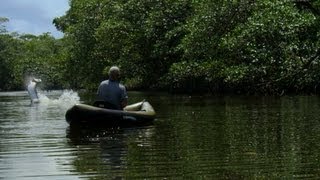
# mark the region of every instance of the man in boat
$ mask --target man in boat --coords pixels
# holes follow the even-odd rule
[[[27,87],[28,93],[31,99],[31,103],[38,103],[39,101],[38,93],[37,92],[37,88],[36,90],[38,83],[42,82],[41,81],[41,79],[32,78],[32,81],[31,79]]]
[[[120,69],[116,66],[112,66],[109,70],[109,79],[101,82],[98,88],[97,95],[97,101],[93,104],[96,106],[110,109],[114,109],[121,110],[127,105],[127,101],[128,97],[125,86],[120,83]]]

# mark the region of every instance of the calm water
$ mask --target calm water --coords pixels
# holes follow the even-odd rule
[[[316,96],[272,97],[229,97],[173,96],[163,93],[143,93],[133,92],[129,93],[131,103],[146,99],[152,104],[157,112],[158,116],[154,124],[144,127],[109,129],[74,129],[69,127],[65,120],[64,115],[67,109],[79,101],[77,93],[64,91],[43,92],[41,104],[31,105],[26,92],[0,92],[0,179],[149,179],[295,179],[315,179],[320,178],[320,98]],[[80,95],[80,102],[91,102],[93,97]]]

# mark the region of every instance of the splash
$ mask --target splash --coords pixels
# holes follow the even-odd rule
[[[71,90],[64,90],[62,95],[59,97],[58,101],[64,102],[68,102],[72,104],[75,104],[80,102],[80,98],[77,92],[75,92]]]
[[[72,90],[63,90],[62,94],[56,99],[57,98],[52,99],[46,96],[45,93],[41,92],[38,93],[39,97],[40,104],[43,105],[57,105],[61,107],[67,108],[72,106],[75,104],[80,103],[80,98],[77,92],[76,92]]]

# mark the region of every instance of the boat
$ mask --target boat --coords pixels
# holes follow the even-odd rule
[[[149,102],[145,101],[141,101],[127,106],[122,110],[118,110],[110,109],[84,104],[77,104],[67,110],[65,117],[66,117],[66,120],[70,125],[81,124],[100,126],[101,125],[110,127],[119,126],[124,126],[143,125],[152,123],[156,115],[155,111]]]

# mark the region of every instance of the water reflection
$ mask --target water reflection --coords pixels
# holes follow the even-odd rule
[[[286,178],[304,177],[302,176],[318,177],[319,167],[318,162],[309,157],[310,153],[320,154],[316,150],[319,143],[310,144],[306,144],[310,139],[315,140],[315,138],[319,140],[319,134],[311,131],[311,129],[304,127],[319,127],[319,117],[316,115],[319,114],[319,102],[316,103],[314,97],[292,98],[288,97],[280,98],[269,98],[259,98],[260,102],[253,99],[246,99],[246,103],[240,102],[235,102],[234,99],[227,99],[226,110],[225,112],[226,116],[224,120],[228,123],[226,127],[227,131],[225,134],[232,136],[227,139],[229,144],[229,163],[238,168],[238,172],[249,177],[277,178],[281,177]],[[304,160],[308,159],[308,165],[301,162],[301,157],[302,149],[306,150],[308,153],[303,156]],[[306,172],[306,169],[312,170],[303,166],[313,166],[316,171]],[[245,167],[251,167],[249,173]],[[309,146],[309,150],[305,149],[306,145]]]
[[[75,159],[72,164],[73,164],[77,172],[79,172],[83,175],[87,176],[91,174],[95,174],[94,179],[112,179],[124,177],[126,171],[129,165],[128,162],[129,151],[131,152],[132,146],[147,147],[150,141],[148,141],[153,135],[154,127],[150,126],[129,128],[104,128],[90,127],[84,128],[82,127],[72,126],[67,129],[67,137],[71,146],[77,146],[78,151],[74,152]]]
[[[218,97],[214,98],[181,96],[168,98],[160,97],[155,98],[150,95],[153,104],[161,113],[154,125],[149,127],[122,129],[99,129],[93,130],[87,129],[69,130],[68,135],[71,145],[79,147],[79,151],[74,154],[76,158],[73,162],[76,170],[84,175],[95,174],[94,179],[117,178],[147,178],[218,179],[241,179],[316,178],[320,176],[319,159],[319,118],[319,99],[312,97]]]
[[[65,120],[66,103],[56,103],[63,92],[47,96],[54,100],[44,104],[30,106],[30,100],[26,93],[0,93],[0,179],[131,179],[296,179],[318,179],[320,175],[320,122],[320,98],[316,96],[272,97],[254,97],[228,96],[218,97],[171,95],[160,93],[148,93],[130,92],[130,101],[137,102],[144,98],[148,100],[157,111],[158,116],[153,125],[140,127],[110,129],[106,128],[77,128],[69,127]],[[86,102],[90,102],[90,98],[82,98]]]
[[[70,173],[61,171],[59,166],[56,165],[61,159],[61,155],[65,155],[62,159],[67,159],[69,149],[64,146],[64,139],[61,138],[61,129],[65,129],[64,119],[63,116],[65,110],[57,103],[47,102],[49,103],[30,104],[30,100],[26,92],[10,92],[6,93],[0,93],[0,162],[0,178],[7,179],[74,179]],[[61,95],[62,91],[58,94]]]

